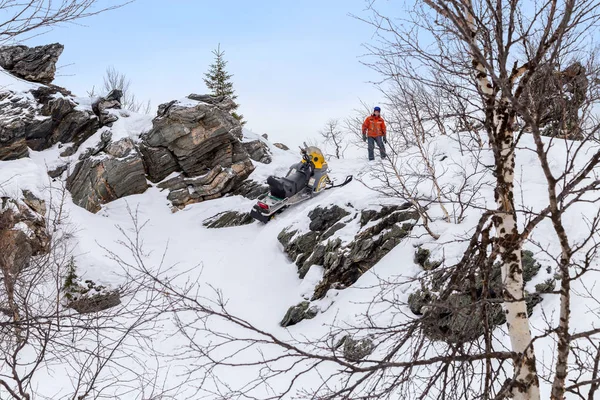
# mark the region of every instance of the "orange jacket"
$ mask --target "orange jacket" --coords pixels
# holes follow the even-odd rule
[[[367,117],[362,126],[362,131],[363,135],[368,135],[366,136],[373,137],[386,136],[386,126],[383,118],[373,115],[369,115],[371,116]]]

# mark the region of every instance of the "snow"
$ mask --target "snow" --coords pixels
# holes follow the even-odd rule
[[[153,187],[143,194],[128,197],[105,205],[99,213],[92,214],[74,204],[67,195],[65,207],[73,237],[74,253],[80,277],[112,288],[123,284],[123,269],[107,256],[107,249],[127,259],[129,252],[118,243],[124,233],[135,228],[130,214],[137,213],[139,220],[146,223],[142,232],[148,266],[173,266],[169,273],[180,283],[199,282],[202,288],[218,288],[228,300],[228,311],[281,338],[297,335],[316,341],[327,335],[330,325],[355,326],[378,290],[379,277],[402,282],[394,294],[404,301],[415,287],[409,281],[423,272],[413,261],[415,246],[422,245],[431,250],[434,259],[444,259],[449,266],[460,259],[467,244],[465,240],[477,222],[480,214],[478,210],[470,211],[461,223],[451,224],[442,221],[440,208],[431,204],[430,211],[435,221],[430,228],[441,236],[437,241],[429,238],[422,227],[415,228],[414,236],[398,245],[352,287],[344,290],[331,290],[318,304],[322,312],[312,319],[286,329],[280,327],[279,322],[289,307],[307,299],[325,271],[319,266],[312,267],[304,280],[298,278],[296,265],[286,257],[276,237],[286,226],[305,231],[308,226],[307,214],[316,207],[334,204],[358,210],[404,201],[384,197],[368,187],[377,184],[370,174],[372,164],[363,159],[329,160],[332,180],[342,181],[349,174],[362,177],[344,187],[324,193],[318,197],[292,207],[266,225],[255,223],[247,226],[210,230],[201,225],[205,219],[227,210],[248,211],[255,202],[239,196],[232,196],[192,205],[173,214],[165,193]],[[66,161],[59,156],[61,149],[57,146],[42,152],[30,151],[30,158],[0,162],[0,189],[5,196],[18,197],[21,190],[27,189],[51,202],[56,201],[63,182],[53,182],[47,177],[46,170]],[[545,206],[544,178],[532,149],[532,139],[524,136],[517,157],[517,197],[520,206],[538,210]],[[271,165],[256,163],[256,169],[250,178],[263,183],[269,175],[284,175],[291,164],[299,161],[299,152],[280,150],[246,129],[243,140],[260,140],[268,143],[274,157]],[[469,156],[461,153],[449,137],[439,137],[434,144],[449,156],[441,166],[445,172],[439,181],[444,185],[459,184],[457,165],[468,166]],[[151,128],[151,117],[133,114],[122,117],[110,128],[114,140],[127,137],[134,139]],[[590,316],[590,306],[584,296],[573,296],[573,331],[597,327],[600,323]],[[175,335],[174,321],[164,320],[153,339],[153,344],[165,354],[180,346],[182,338]],[[555,319],[558,296],[544,295],[544,301],[535,309],[532,319],[534,334],[546,324],[545,318]],[[593,204],[582,204],[569,213],[566,223],[575,241],[583,238],[584,230],[579,229],[583,217],[594,214],[598,207]],[[50,379],[39,378],[35,385],[49,397],[58,398],[67,393],[70,385],[66,376],[55,375]],[[546,222],[534,232],[532,239],[551,254],[556,254],[557,245]],[[233,387],[240,387],[258,371],[247,368],[223,374],[220,378]],[[6,72],[0,70],[0,85],[25,92],[35,86],[14,78],[7,79]],[[547,338],[535,342],[538,359],[550,359],[554,344]],[[553,168],[564,166],[564,150],[558,142],[550,152]],[[172,365],[169,374],[169,387],[176,387],[182,378],[174,371],[183,372],[185,365]],[[494,205],[492,188],[483,188],[478,201],[482,207]],[[531,244],[527,244],[544,266],[552,264],[550,257]],[[139,348],[137,356],[148,366],[155,365],[155,357]],[[350,225],[336,233],[347,243],[357,227]],[[101,138],[99,131],[81,146],[80,152],[93,145]],[[530,287],[553,275],[543,268]],[[508,340],[503,328],[499,328],[498,340],[508,346]],[[484,149],[483,164],[490,164],[493,156]],[[583,282],[576,282],[573,291],[583,293]],[[493,179],[488,171],[481,171],[483,181]],[[548,385],[542,385],[542,398],[548,398]],[[594,272],[585,279],[590,282],[599,278]],[[431,188],[422,184],[418,190],[431,193]],[[385,315],[378,316],[383,321],[400,317]],[[302,381],[308,387],[316,383],[307,378]],[[256,388],[255,395],[260,396],[266,388]],[[280,379],[273,385],[281,387],[286,383]],[[332,369],[322,368],[319,373],[332,373]],[[600,290],[592,286],[592,293],[600,296]],[[87,102],[78,100],[81,107],[89,107]],[[225,329],[225,325],[215,322],[216,326]],[[75,161],[79,152],[70,158]],[[272,354],[273,349],[263,349]]]
[[[0,67],[0,88],[3,92],[7,90],[14,93],[19,92],[27,92],[31,90],[39,88],[41,85],[34,83],[32,83],[16,77]]]

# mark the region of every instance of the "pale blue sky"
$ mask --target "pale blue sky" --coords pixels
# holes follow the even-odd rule
[[[220,43],[228,61],[243,113],[248,121],[247,127],[258,133],[268,133],[272,140],[286,142],[295,145],[312,136],[332,117],[345,118],[359,105],[359,98],[373,104],[381,100],[380,93],[368,82],[378,78],[372,70],[360,64],[363,43],[372,40],[373,28],[349,16],[350,13],[365,15],[366,0],[330,0],[274,1],[223,0],[219,1],[191,0],[138,0],[123,8],[82,21],[85,26],[71,25],[57,28],[45,35],[29,41],[30,45],[58,41],[66,46],[60,61],[61,68],[56,83],[82,96],[94,85],[100,85],[106,67],[111,65],[131,78],[134,91],[140,99],[151,99],[154,106],[172,99],[183,97],[192,92],[206,92],[203,74],[212,60],[211,50]]]

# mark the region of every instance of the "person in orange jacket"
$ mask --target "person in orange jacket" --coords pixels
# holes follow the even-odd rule
[[[368,156],[370,161],[374,160],[374,149],[375,143],[377,144],[380,152],[381,158],[384,159],[387,157],[384,143],[387,144],[386,132],[386,127],[385,122],[380,115],[381,111],[380,107],[375,107],[372,115],[366,118],[362,126],[363,141],[368,141]]]

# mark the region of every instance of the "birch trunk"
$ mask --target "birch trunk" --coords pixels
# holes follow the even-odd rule
[[[494,134],[490,141],[494,149],[497,182],[495,195],[498,211],[494,220],[502,262],[501,269],[503,284],[503,293],[507,323],[512,350],[519,355],[514,364],[515,375],[511,393],[514,400],[540,400],[539,381],[536,369],[536,361],[525,300],[521,249],[514,206],[514,173],[515,163],[514,140],[514,113],[510,108],[507,100],[503,95],[500,99],[489,79],[486,68],[473,52],[473,65],[477,71],[476,76],[478,88],[487,100],[487,107],[492,110],[491,120]],[[470,46],[477,49],[476,34],[472,4],[470,0],[466,9],[467,22],[472,33]]]
[[[496,139],[494,145],[500,148],[493,153],[501,158],[496,161],[497,171],[496,199],[498,207],[498,212],[494,220],[500,253],[503,258],[501,266],[507,324],[512,350],[520,356],[515,362],[515,384],[512,389],[512,395],[515,400],[540,400],[539,383],[536,368],[536,362],[524,295],[524,288],[520,241],[516,223],[516,214],[514,208],[514,168],[515,162],[514,145],[514,136],[511,127],[513,122],[506,107],[501,107],[498,113]]]
[[[558,352],[554,378],[551,396],[551,400],[563,400],[565,392],[565,383],[568,371],[568,359],[570,348],[569,326],[570,312],[570,280],[568,274],[568,265],[563,268],[561,284],[561,290],[560,321],[557,329],[558,343]]]
[[[464,22],[456,18],[442,2],[423,1],[437,12],[452,21],[458,28],[469,33],[463,38],[470,48],[477,88],[482,97],[484,110],[486,114],[486,123],[495,160],[496,178],[495,199],[497,203],[497,211],[493,219],[496,230],[499,250],[502,257],[501,267],[507,324],[512,350],[518,355],[514,363],[514,383],[511,387],[511,397],[516,400],[540,400],[539,381],[536,369],[536,360],[532,340],[524,294],[520,236],[518,232],[516,214],[514,207],[514,171],[515,165],[514,142],[514,112],[509,105],[506,96],[502,96],[492,84],[485,66],[479,57],[483,54],[477,42],[477,28],[473,12],[474,8],[471,0],[461,1],[465,18]],[[524,67],[518,74],[525,73]]]

